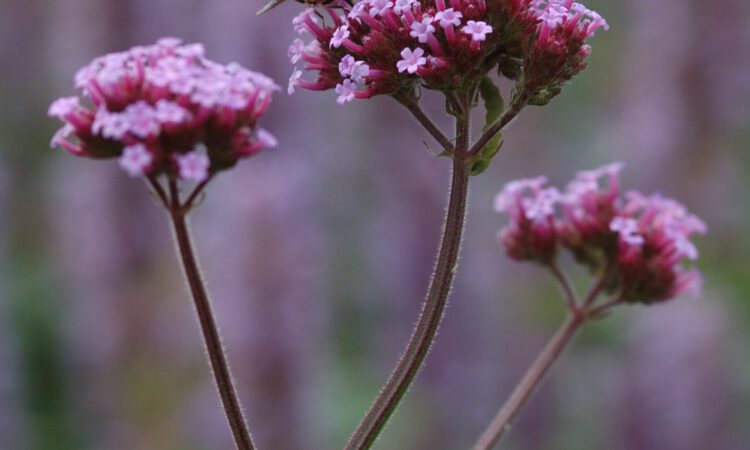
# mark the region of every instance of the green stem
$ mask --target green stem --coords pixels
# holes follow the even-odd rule
[[[466,161],[469,123],[468,116],[464,115],[457,120],[457,141],[454,159],[450,194],[444,228],[439,250],[437,262],[427,296],[415,328],[405,350],[385,385],[345,447],[346,450],[365,450],[370,448],[403,397],[419,371],[433,342],[444,312],[456,268],[463,229],[468,191],[469,173]]]
[[[215,382],[238,450],[251,450],[255,448],[242,413],[239,401],[232,379],[219,332],[204,283],[202,279],[192,244],[188,226],[185,215],[185,208],[180,202],[176,183],[172,178],[169,185],[170,206],[169,211],[175,237],[184,271],[194,302]]]

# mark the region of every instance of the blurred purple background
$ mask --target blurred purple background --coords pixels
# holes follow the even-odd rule
[[[425,369],[375,448],[421,450],[469,448],[560,320],[563,312],[554,284],[538,268],[510,263],[493,241],[503,219],[491,211],[492,196],[509,179],[545,174],[560,185],[576,171],[614,160],[625,161],[624,186],[675,196],[708,221],[711,233],[700,240],[705,294],[649,308],[623,307],[610,320],[588,326],[523,414],[503,448],[513,450],[663,450],[746,449],[750,438],[750,238],[748,234],[750,214],[750,4],[745,0],[597,1],[586,2],[607,17],[612,29],[594,37],[590,67],[546,108],[529,108],[510,128],[503,151],[485,174],[473,180],[468,228],[458,277],[445,322]],[[284,85],[291,70],[285,52],[293,37],[290,21],[300,8],[291,1],[259,19],[260,0],[131,0],[5,0],[0,9],[0,412],[0,450],[230,449],[231,441],[209,373],[192,308],[175,259],[167,220],[139,181],[130,179],[113,163],[81,160],[47,146],[57,124],[44,113],[53,98],[73,94],[74,71],[97,55],[171,35],[205,43],[209,57],[263,71]],[[448,160],[429,157],[426,135],[392,99],[378,98],[337,107],[334,93],[301,92],[289,97],[280,92],[263,124],[280,139],[280,148],[243,163],[214,182],[203,205],[192,216],[194,233],[247,416],[262,450],[341,448],[384,380],[412,330],[433,263],[448,182]],[[428,101],[435,118],[441,115],[440,101]],[[580,290],[589,279],[575,272]]]

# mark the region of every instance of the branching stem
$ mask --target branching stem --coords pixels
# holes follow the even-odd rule
[[[558,358],[576,333],[588,320],[599,317],[621,301],[619,295],[599,306],[592,306],[605,286],[607,274],[607,269],[602,270],[598,278],[587,294],[581,305],[577,300],[567,279],[554,263],[549,267],[562,286],[569,305],[567,318],[557,332],[538,356],[489,425],[481,435],[472,450],[491,450],[509,430],[516,416],[535,391],[547,371]]]
[[[566,320],[533,363],[500,410],[474,446],[472,450],[491,450],[500,440],[510,428],[513,421],[516,416],[535,390],[544,375],[559,356],[584,321],[582,316],[574,314],[569,314]]]

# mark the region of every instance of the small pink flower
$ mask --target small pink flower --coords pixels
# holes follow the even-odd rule
[[[153,160],[153,156],[144,145],[139,143],[131,146],[125,147],[118,161],[119,166],[131,177],[136,177],[144,175],[151,164]]]
[[[356,90],[356,85],[351,79],[346,79],[340,84],[336,85],[335,92],[340,95],[337,98],[337,104],[342,105],[351,101],[355,98]]]
[[[350,32],[346,25],[342,25],[335,30],[331,38],[329,46],[332,48],[337,48],[341,46],[342,42],[350,36]]]
[[[128,123],[128,131],[139,137],[144,138],[157,135],[160,131],[160,124],[154,108],[144,101],[140,101],[130,105],[125,109],[124,114]]]
[[[347,18],[351,20],[355,20],[359,18],[364,14],[366,14],[366,9],[369,3],[365,1],[360,1],[356,2],[347,15]]]
[[[356,61],[352,67],[350,71],[350,79],[356,83],[365,83],[365,77],[369,76],[370,70],[369,66],[362,61]]]
[[[449,8],[442,11],[437,12],[434,19],[438,22],[442,28],[446,28],[460,25],[462,16],[462,13],[454,10],[454,8]]]
[[[293,27],[298,34],[302,34],[308,31],[305,25],[306,19],[315,20],[313,15],[315,10],[311,8],[307,8],[295,16],[292,21]]]
[[[383,14],[389,9],[393,7],[393,2],[389,0],[369,0],[368,5],[369,3],[369,10],[368,12],[370,16],[375,17]]]
[[[424,56],[424,50],[420,48],[413,50],[409,48],[404,48],[400,54],[402,59],[397,62],[397,68],[399,72],[407,72],[411,74],[415,73],[421,66],[425,65],[427,61]]]
[[[428,16],[419,21],[412,22],[411,27],[410,36],[418,39],[418,42],[423,43],[427,43],[429,38],[431,37],[435,31],[435,28],[432,24],[433,18]]]
[[[262,128],[257,130],[257,139],[261,146],[265,148],[274,148],[278,146],[278,142],[274,135]]]
[[[492,32],[493,28],[484,22],[480,21],[469,20],[466,25],[461,30],[466,34],[470,35],[473,41],[480,42],[478,41],[483,41],[486,39],[486,35]]]
[[[413,6],[418,3],[417,0],[396,0],[393,6],[393,10],[398,16],[406,12],[409,12],[413,10]]]
[[[164,99],[160,99],[155,106],[155,116],[158,121],[163,124],[180,124],[188,122],[192,119],[192,115],[189,110],[184,108],[175,102]]]
[[[642,246],[645,241],[642,235],[640,235],[638,223],[634,218],[621,217],[619,216],[612,219],[609,226],[610,230],[618,233],[621,240],[628,245],[637,246]]]
[[[289,79],[287,91],[288,95],[290,95],[294,94],[296,86],[297,86],[302,75],[302,71],[300,70],[295,69]]]
[[[292,43],[289,48],[287,54],[292,64],[296,64],[301,58],[305,47],[304,41],[302,39],[296,38]]]
[[[546,8],[542,10],[538,17],[543,23],[545,25],[550,28],[554,28],[561,24],[565,18],[566,20],[568,15],[568,10],[565,6],[558,4],[551,4]]]
[[[50,106],[48,110],[48,116],[63,119],[71,113],[77,110],[80,106],[80,101],[78,97],[65,97],[54,101]]]
[[[183,155],[176,155],[176,161],[178,165],[178,174],[181,179],[188,181],[201,182],[207,179],[210,162],[207,156],[196,151],[192,151]]]
[[[130,125],[128,117],[125,113],[111,113],[101,109],[97,111],[96,118],[92,125],[92,131],[99,134],[105,138],[115,140],[120,140],[127,134],[130,129]]]
[[[340,61],[338,66],[339,72],[342,77],[349,77],[356,62],[355,58],[351,55],[347,54]]]

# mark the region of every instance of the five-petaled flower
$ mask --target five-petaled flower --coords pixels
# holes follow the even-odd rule
[[[424,50],[420,48],[417,48],[413,50],[409,48],[405,48],[400,52],[402,59],[397,62],[397,67],[399,72],[403,72],[405,71],[411,74],[416,73],[420,66],[426,65],[426,59],[424,56]]]

